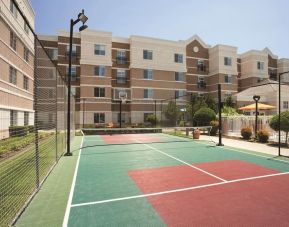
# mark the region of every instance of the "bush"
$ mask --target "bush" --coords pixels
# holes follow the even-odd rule
[[[219,128],[219,122],[217,121],[211,121],[210,124],[210,126],[212,126],[210,133],[211,136],[216,136],[217,132]]]
[[[270,135],[268,131],[266,130],[259,130],[257,133],[257,140],[262,143],[266,143],[268,140]]]
[[[150,123],[152,125],[156,125],[158,123],[158,119],[156,115],[154,114],[149,114],[147,117],[146,121]]]
[[[9,129],[9,135],[10,137],[25,136],[28,134],[28,127],[26,126],[10,126]]]
[[[30,126],[26,126],[28,127],[28,131],[29,133],[33,133],[35,130],[35,129],[34,125],[28,125]]]
[[[249,140],[252,135],[252,129],[248,127],[243,128],[241,130],[241,134],[244,139]]]
[[[194,115],[193,119],[194,123],[198,126],[206,126],[210,124],[210,122],[216,119],[216,115],[214,111],[211,109],[206,107],[198,110]]]

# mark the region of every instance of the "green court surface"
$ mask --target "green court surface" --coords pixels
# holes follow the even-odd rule
[[[289,202],[286,195],[288,188],[284,183],[289,181],[289,165],[287,161],[273,159],[269,156],[223,147],[219,147],[212,143],[197,142],[192,140],[159,133],[153,134],[143,134],[92,136],[86,136],[82,138],[81,149],[79,153],[75,152],[73,157],[64,157],[60,160],[66,163],[64,168],[56,168],[60,176],[68,179],[62,179],[54,175],[55,180],[49,181],[50,187],[39,193],[28,209],[19,221],[17,226],[28,226],[32,224],[36,226],[157,226],[179,226],[225,224],[234,224],[251,219],[250,224],[281,224],[289,224],[282,210],[289,209]],[[271,215],[264,212],[251,218],[249,211],[254,211],[258,205],[262,206],[266,205],[271,206],[272,218],[261,220],[262,215],[266,216]],[[47,218],[35,224],[36,216],[40,217],[44,216],[42,209],[45,195],[50,195],[54,203],[58,204],[56,212],[47,208],[53,209],[52,203],[48,202],[45,210]],[[215,220],[210,220],[206,212],[214,213]],[[221,210],[216,208],[220,202],[226,204]],[[276,190],[284,196],[284,201],[276,195]],[[244,203],[245,197],[253,202]],[[270,182],[274,182],[275,187],[268,186]],[[47,192],[54,187],[53,194]],[[233,218],[225,219],[228,214]],[[231,197],[224,197],[227,193]],[[61,171],[67,171],[66,175]]]

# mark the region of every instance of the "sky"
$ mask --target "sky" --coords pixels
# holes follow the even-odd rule
[[[138,35],[173,40],[185,40],[196,34],[207,44],[213,46],[219,44],[229,45],[238,47],[238,52],[240,54],[252,49],[261,50],[267,47],[276,55],[280,58],[289,58],[289,0],[168,0],[61,0],[30,0],[36,14],[36,33],[43,35],[56,35],[59,30],[69,30],[70,19],[76,19],[79,12],[84,9],[86,14],[89,18],[87,22],[89,29],[113,32],[113,36],[128,37],[131,35]],[[79,29],[75,27],[76,32]]]

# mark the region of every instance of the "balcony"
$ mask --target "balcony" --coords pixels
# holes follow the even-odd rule
[[[206,66],[201,64],[202,65],[197,65],[197,71],[200,72],[206,72],[207,71]]]
[[[202,81],[197,83],[198,87],[198,88],[202,88],[205,89],[206,87],[206,83]]]
[[[116,57],[116,63],[122,65],[123,64],[127,64],[127,58],[125,57]]]
[[[116,77],[116,84],[126,84],[128,80],[127,81],[127,77]]]

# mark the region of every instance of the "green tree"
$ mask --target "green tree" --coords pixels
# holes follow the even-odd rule
[[[212,109],[205,107],[201,108],[194,114],[194,115],[193,119],[195,124],[198,125],[202,126],[206,126],[210,125],[210,122],[216,119],[216,113]]]
[[[228,106],[224,106],[222,109],[222,115],[226,116],[230,116],[239,115],[236,109],[232,107]]]
[[[235,106],[234,100],[233,99],[231,95],[229,96],[225,99],[224,107],[225,106],[234,108]]]
[[[175,102],[173,101],[169,101],[169,102],[164,111],[165,117],[169,120],[170,124],[171,125],[175,125],[180,115],[180,111],[177,106]]]
[[[148,115],[146,120],[152,124],[150,125],[156,125],[159,121],[156,115],[154,114],[150,114]]]
[[[205,94],[204,96],[205,102],[207,105],[207,107],[215,111],[216,114],[217,112],[217,105],[216,101],[212,95],[210,94]]]
[[[280,114],[280,130],[283,131],[286,133],[285,143],[287,144],[288,135],[289,129],[289,111],[285,111]],[[278,131],[279,129],[279,125],[278,118],[279,120],[279,115],[274,115],[270,120],[269,124],[272,129],[276,131]]]

